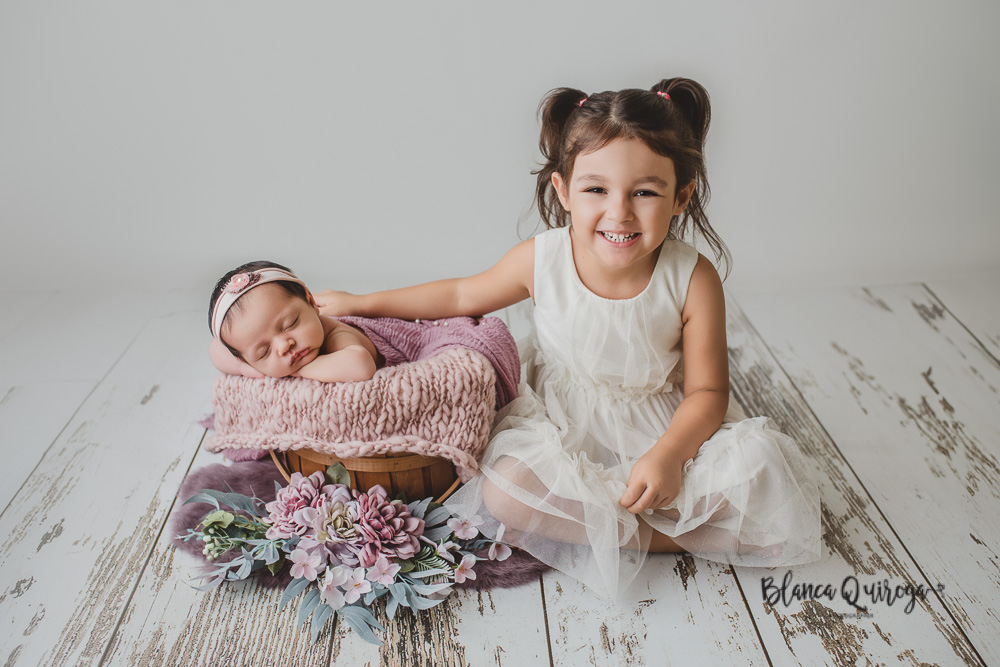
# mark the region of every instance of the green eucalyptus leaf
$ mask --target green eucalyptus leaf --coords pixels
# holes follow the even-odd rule
[[[366,641],[382,647],[383,643],[372,633],[372,628],[376,628],[380,630],[384,630],[369,610],[363,607],[357,606],[348,606],[339,610],[337,614],[342,618]]]
[[[350,488],[351,486],[351,480],[350,475],[346,468],[341,463],[337,462],[328,467],[325,472],[327,480],[332,484],[342,484]]]
[[[315,588],[311,588],[305,595],[300,602],[297,618],[297,625],[302,626],[306,620],[320,602],[320,591]]]
[[[298,595],[309,586],[310,582],[304,578],[297,579],[293,579],[288,585],[284,591],[279,602],[279,610],[283,608],[291,599]]]
[[[320,633],[334,610],[328,605],[324,603],[320,605],[313,615],[311,625],[311,635],[312,643],[316,642]]]
[[[205,527],[216,526],[224,529],[229,527],[235,520],[235,515],[230,512],[220,509],[207,514],[202,522]]]

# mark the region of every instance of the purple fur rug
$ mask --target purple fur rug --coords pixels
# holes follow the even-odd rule
[[[186,535],[188,528],[194,529],[212,507],[202,503],[181,504],[204,488],[258,497],[268,503],[275,499],[275,480],[284,486],[284,481],[271,459],[257,461],[235,462],[231,466],[212,464],[191,472],[185,479],[178,492],[178,501],[169,524],[170,534],[176,536]],[[480,560],[475,567],[476,578],[455,586],[477,590],[499,587],[515,587],[537,580],[538,575],[551,568],[523,551],[514,548],[511,556],[503,561]],[[254,575],[262,586],[269,588],[284,588],[290,581],[287,567],[276,576],[272,576],[264,569]],[[203,560],[203,543],[195,540],[185,541],[174,539],[176,548]],[[230,558],[236,555],[236,551],[226,555]]]

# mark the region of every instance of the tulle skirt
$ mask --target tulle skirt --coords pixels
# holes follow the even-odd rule
[[[797,447],[790,438],[768,427],[766,418],[746,419],[733,400],[724,424],[684,467],[680,495],[666,507],[633,515],[619,505],[632,465],[662,436],[683,396],[680,387],[650,395],[624,394],[620,389],[596,385],[544,361],[531,347],[524,352],[527,371],[517,398],[500,412],[481,466],[482,473],[458,490],[445,504],[458,515],[483,517],[483,533],[523,549],[545,563],[577,579],[603,597],[617,598],[633,581],[646,558],[652,529],[670,537],[681,547],[696,556],[737,565],[776,567],[814,561],[820,557],[820,512],[817,488]]]

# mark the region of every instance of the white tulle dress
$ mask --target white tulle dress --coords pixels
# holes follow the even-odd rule
[[[591,293],[577,277],[568,227],[540,233],[535,240],[535,333],[519,343],[524,374],[518,397],[500,412],[481,464],[482,473],[445,502],[457,514],[484,516],[483,532],[494,537],[504,524],[503,539],[577,579],[602,596],[618,597],[635,577],[647,555],[649,531],[640,521],[667,535],[693,555],[746,566],[784,566],[816,560],[820,554],[820,511],[817,489],[793,440],[767,426],[767,418],[747,419],[733,399],[723,425],[685,466],[679,497],[663,509],[632,515],[619,505],[632,466],[664,433],[682,397],[681,314],[698,253],[683,242],[668,240],[662,246],[652,278],[644,291],[631,299],[609,300]]]

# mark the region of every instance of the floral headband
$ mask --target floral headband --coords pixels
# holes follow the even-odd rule
[[[281,281],[290,281],[305,286],[302,280],[290,272],[274,267],[240,273],[232,276],[223,289],[214,306],[211,321],[211,329],[214,337],[219,338],[222,324],[229,310],[238,299],[253,288],[270,282]]]

